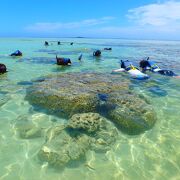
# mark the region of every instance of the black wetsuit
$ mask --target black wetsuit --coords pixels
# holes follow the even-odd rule
[[[174,73],[174,72],[170,70],[165,70],[161,69],[156,65],[157,64],[152,61],[144,60],[143,60],[141,61],[140,62],[140,67],[142,68],[142,72],[144,72],[148,70],[153,71],[151,72],[156,72],[162,75],[171,76],[178,76],[178,75]],[[158,68],[160,69],[158,70],[157,70]]]
[[[0,64],[0,74],[6,73],[7,71],[6,66],[4,64]]]
[[[99,50],[97,50],[93,52],[93,56],[98,56],[96,57],[101,56],[101,51]]]

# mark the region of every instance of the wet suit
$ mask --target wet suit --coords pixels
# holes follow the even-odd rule
[[[128,61],[130,60],[122,61],[121,59],[121,68],[125,69],[127,71],[134,69],[138,69],[134,67],[132,63],[133,62]]]
[[[143,73],[139,71],[139,69],[135,67],[132,63],[133,62],[127,61],[129,60],[123,61],[121,59],[121,69],[115,70],[112,72],[122,72],[122,70],[124,70],[128,72],[131,76],[132,77],[140,80],[142,79],[146,79],[150,77],[148,75]]]
[[[49,46],[49,44],[46,40],[44,44],[45,46]]]
[[[93,52],[93,56],[98,56],[96,57],[101,56],[101,51],[99,50],[97,50]]]
[[[81,61],[82,57],[82,53],[78,58],[79,61]]]
[[[65,65],[63,66],[67,65],[70,65],[71,64],[71,60],[68,58],[61,58],[56,56],[57,64],[60,65]]]
[[[140,66],[142,69],[144,73],[145,71],[149,70],[153,72],[156,72],[162,75],[171,76],[179,76],[172,71],[170,70],[164,70],[159,68],[157,64],[153,61],[149,61],[149,57],[147,60],[143,60],[140,62]]]
[[[22,56],[22,52],[18,50],[16,51],[9,56]]]
[[[0,64],[0,74],[2,74],[6,72],[7,72],[6,66],[4,64]]]

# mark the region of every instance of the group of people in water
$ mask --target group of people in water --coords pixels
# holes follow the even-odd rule
[[[69,58],[57,57],[57,54],[56,57],[57,65],[63,65],[61,66],[71,65],[72,63],[70,59]],[[101,50],[97,50],[93,52],[93,56],[98,57],[102,56],[101,55]],[[78,58],[79,61],[81,61],[83,55],[81,53],[80,56]],[[104,48],[104,50],[112,50],[112,48]]]
[[[44,44],[45,46],[49,46],[49,42],[47,41],[45,41]],[[57,45],[61,45],[61,42],[59,41],[57,41]],[[71,42],[70,41],[70,45],[73,45],[75,43]]]
[[[0,63],[0,74],[3,74],[7,72],[7,69],[5,64]],[[18,50],[13,53],[9,55],[13,57],[18,57],[22,56],[22,52]]]
[[[134,66],[132,62],[128,60],[121,60],[121,68],[112,71],[113,73],[126,71],[128,72],[134,77],[138,79],[146,79],[150,77],[146,74],[144,74],[148,71],[159,73],[159,74],[169,76],[179,76],[173,72],[174,71],[168,70],[160,69],[157,64],[153,61],[150,61],[148,56],[148,58],[146,59],[144,59],[140,61],[139,66],[141,68],[141,72],[138,67]],[[68,58],[61,58],[56,56],[57,64],[62,66],[71,65],[72,63],[70,59]],[[98,57],[102,56],[101,55],[101,50],[97,50],[93,52],[93,56]],[[104,48],[104,50],[112,50],[112,48]],[[79,60],[83,59],[82,58],[82,54],[81,54],[78,59]]]
[[[150,77],[145,73],[148,71],[149,71],[163,75],[169,76],[180,77],[172,71],[170,70],[166,70],[159,68],[159,66],[153,61],[149,60],[149,56],[147,59],[144,59],[140,61],[139,66],[141,69],[140,71],[139,68],[135,66],[134,66],[132,62],[128,60],[121,60],[120,65],[121,67],[122,68],[111,71],[114,73],[122,72],[126,71],[127,72],[134,77],[138,79],[146,79]],[[71,65],[72,63],[70,58],[58,57],[56,54],[56,61],[57,65],[66,66]],[[21,51],[18,50],[11,54],[10,55],[10,56],[15,57],[20,57],[23,55]],[[7,69],[5,65],[4,64],[0,64],[0,74],[6,73],[7,71]],[[101,50],[96,50],[93,52],[93,56],[96,57],[100,57],[102,53],[101,54]],[[113,49],[111,48],[104,48],[103,50],[107,51],[111,51]],[[83,55],[81,53],[80,56],[78,58],[79,61],[81,61]],[[46,46],[48,46],[49,44],[46,40],[44,44]],[[59,40],[56,44],[61,45],[61,43]],[[71,42],[70,45],[73,45],[73,42]]]
[[[141,72],[138,67],[134,66],[132,62],[128,60],[121,60],[121,68],[119,69],[113,70],[113,72],[121,72],[126,71],[133,77],[137,79],[146,79],[150,77],[146,74],[144,74],[148,71],[152,71],[150,72],[156,73],[167,76],[175,77],[179,77],[178,75],[173,72],[174,71],[159,68],[159,66],[153,61],[149,60],[149,56],[147,59],[142,59],[139,63],[139,67],[141,68]]]

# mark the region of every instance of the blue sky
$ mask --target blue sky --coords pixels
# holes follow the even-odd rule
[[[0,23],[1,21],[0,36],[3,37],[73,37],[78,36],[110,38],[148,39],[165,39],[180,40],[180,1],[174,0],[123,0],[125,1],[119,0],[92,0],[88,1],[82,0],[11,0],[1,0]]]

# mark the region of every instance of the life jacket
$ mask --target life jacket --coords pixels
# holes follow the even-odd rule
[[[149,65],[149,67],[150,67],[152,71],[158,68],[159,69],[160,69],[157,64],[153,61],[147,61]]]
[[[126,71],[138,69],[132,64],[133,63],[127,60],[125,61],[121,61],[121,68],[124,68]]]

